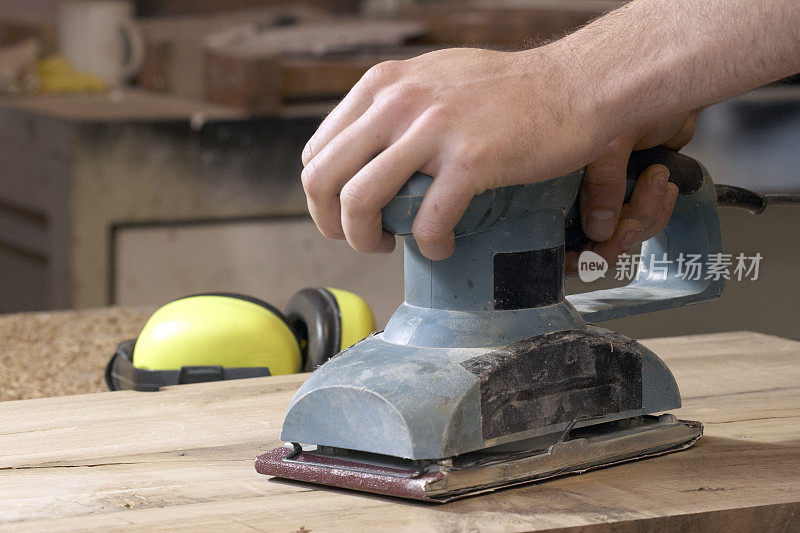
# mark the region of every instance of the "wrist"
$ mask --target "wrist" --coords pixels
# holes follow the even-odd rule
[[[584,90],[593,103],[594,108],[607,134],[614,138],[625,132],[638,129],[657,120],[699,107],[692,100],[693,76],[685,76],[697,52],[697,43],[686,42],[665,28],[664,19],[671,20],[681,12],[680,6],[662,6],[662,10],[654,10],[649,0],[634,0],[553,44],[572,65],[573,75],[578,90]]]
[[[603,146],[624,131],[625,113],[620,112],[624,108],[623,95],[617,85],[607,82],[591,66],[591,58],[587,57],[586,49],[576,47],[568,37],[537,48],[517,52],[528,75],[532,97],[553,96],[546,100],[555,101],[562,111],[556,115],[561,120],[574,124],[577,133],[591,138],[592,144]],[[549,95],[536,94],[543,90],[553,94]]]
[[[556,48],[556,52],[566,59],[570,67],[568,91],[576,101],[582,102],[586,113],[590,113],[594,118],[601,135],[609,142],[623,133],[639,127],[652,120],[640,106],[642,91],[646,90],[646,73],[635,69],[620,69],[620,60],[609,53],[608,43],[603,42],[603,35],[594,35],[590,32],[579,31],[553,43]]]

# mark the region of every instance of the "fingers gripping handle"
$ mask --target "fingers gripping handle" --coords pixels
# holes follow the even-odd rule
[[[677,185],[680,194],[691,194],[696,192],[703,186],[704,173],[702,165],[695,159],[663,146],[643,150],[634,151],[629,160],[627,171],[628,179],[635,181],[644,170],[655,164],[666,166],[670,173],[669,181]]]
[[[695,159],[665,147],[660,146],[651,149],[635,151],[631,154],[627,169],[627,182],[625,202],[629,201],[637,179],[651,165],[660,164],[668,168],[670,176],[669,182],[674,183],[678,188],[680,195],[690,195],[700,190],[703,185],[704,175],[703,167]],[[583,231],[579,209],[579,202],[576,201],[575,205],[567,221],[565,232],[565,248],[569,250],[580,251],[588,245],[591,241]]]
[[[390,202],[382,209],[382,226],[385,231],[399,236],[406,237],[411,235],[413,220],[420,207],[425,193],[434,179],[430,176],[419,172],[415,172]]]
[[[714,186],[703,167],[693,159],[664,148],[633,153],[628,172],[628,195],[632,190],[637,176],[648,166],[657,163],[664,164],[671,171],[670,181],[677,184],[680,192],[673,215],[664,232],[644,243],[636,279],[624,287],[569,296],[569,300],[588,322],[596,322],[646,312],[671,308],[712,299],[721,293],[724,281],[713,276],[708,267],[714,255],[722,253]],[[539,237],[546,236],[550,242],[560,244],[562,223],[566,231],[567,249],[579,239],[586,239],[580,227],[579,202],[573,202],[580,182],[580,173],[574,173],[557,179],[522,186],[506,187],[488,191],[474,198],[455,229],[457,259],[451,258],[447,263],[450,267],[470,254],[482,257],[492,250],[476,243],[499,226],[507,228],[499,231],[524,249],[538,249],[533,242],[521,241],[531,233],[529,216],[537,212],[569,212],[567,219],[539,218],[532,229]],[[432,177],[416,172],[382,211],[383,229],[412,241],[412,224]],[[440,277],[455,276],[457,269],[441,266]],[[542,227],[548,220],[559,227]],[[431,282],[421,283],[430,290]],[[485,269],[491,273],[491,265],[484,265]],[[429,267],[429,260],[419,260]],[[508,231],[509,225],[515,226],[513,232]],[[406,285],[410,282],[407,268]],[[466,305],[462,297],[458,303]]]
[[[670,171],[670,181],[678,185],[679,193],[671,219],[663,232],[644,243],[634,279],[627,286],[572,295],[567,298],[588,322],[596,322],[648,312],[667,309],[714,299],[723,291],[724,281],[713,269],[714,262],[719,260],[722,249],[714,186],[705,169],[694,159],[663,147],[633,153],[628,168],[628,182],[626,198],[630,197],[636,178],[644,169],[653,164],[664,164]],[[566,226],[566,245],[568,249],[579,249],[588,242],[580,227],[580,219],[577,200]]]
[[[657,163],[665,165],[670,172],[670,181],[677,185],[681,194],[693,194],[703,186],[704,172],[702,166],[694,159],[664,147],[657,147],[632,153],[628,167],[628,180],[627,195],[629,199],[636,179],[645,168]],[[382,211],[382,223],[384,231],[404,237],[411,235],[413,220],[422,202],[425,193],[434,178],[416,171],[409,179],[397,194]],[[493,202],[499,202],[503,208],[496,211],[508,217],[514,215],[514,211],[509,211],[504,194],[519,194],[510,192],[520,187],[507,187],[498,190],[500,194],[490,191],[475,197],[456,228],[456,235],[476,231],[481,226],[485,229],[498,221],[500,217],[488,217],[487,213]],[[570,250],[580,250],[590,242],[581,227],[577,201],[566,221],[566,248]],[[532,196],[538,196],[533,191]]]

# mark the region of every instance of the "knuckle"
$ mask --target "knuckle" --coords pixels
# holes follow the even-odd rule
[[[421,98],[424,91],[418,84],[410,83],[392,84],[381,96],[381,104],[387,108],[394,116],[400,117],[409,115],[413,110]]]
[[[318,151],[314,147],[313,139],[310,139],[306,144],[302,152],[301,159],[304,165],[308,164],[314,157]]]
[[[301,173],[301,180],[306,196],[317,197],[325,193],[327,189],[325,182],[319,170],[318,165],[313,159],[304,167]]]
[[[452,162],[454,167],[462,171],[471,169],[475,166],[474,163],[474,155],[472,151],[465,149],[457,149],[452,155]]]
[[[585,174],[584,186],[592,190],[592,193],[602,193],[608,190],[616,191],[619,187],[621,181],[625,179],[624,176],[620,176],[618,166],[610,164],[605,164],[594,167]]]
[[[350,181],[342,189],[340,195],[340,202],[342,210],[350,214],[363,213],[371,207],[371,202],[365,189],[361,186]]]
[[[678,134],[685,140],[687,144],[693,137],[695,133],[697,122],[697,117],[690,117],[684,124]]]
[[[699,117],[699,112],[693,111],[687,117],[684,123],[684,127],[689,129],[693,131],[698,123]]]
[[[419,98],[424,92],[424,88],[417,83],[411,82],[405,82],[394,85],[392,88],[392,96],[395,101],[406,102],[408,103],[413,102]]]
[[[381,104],[390,115],[392,118],[400,119],[409,115],[412,111],[412,101],[409,99],[398,95],[398,93],[393,91],[393,92],[382,99]]]
[[[634,140],[637,135],[634,132],[630,131],[611,140],[605,148],[605,152],[608,154],[619,154],[630,153],[632,147],[634,143]]]
[[[648,178],[652,179],[659,175],[663,174],[670,175],[669,168],[663,164],[656,163],[647,167],[642,173],[642,175],[646,175]]]
[[[423,128],[430,129],[446,127],[446,125],[452,120],[452,113],[449,108],[443,105],[434,105],[425,110],[420,117],[420,124]]]
[[[316,224],[318,229],[323,236],[329,239],[334,239],[339,240],[344,238],[344,234],[341,229],[336,227],[331,223],[331,226],[327,225],[317,222]]]
[[[348,242],[355,251],[362,253],[375,253],[380,249],[378,240],[378,244],[371,242],[366,242],[360,239],[358,240],[352,240]]]
[[[426,243],[437,243],[445,239],[448,233],[436,225],[428,222],[421,222],[417,223],[416,220],[412,227],[412,234],[417,242]]]
[[[477,189],[477,185],[472,177],[486,170],[497,166],[498,158],[498,149],[493,143],[485,141],[478,141],[467,144],[464,144],[453,150],[451,157],[451,164],[463,173],[463,181],[470,183],[473,194],[479,194],[484,191]],[[493,187],[496,184],[488,184]]]
[[[389,60],[377,64],[368,69],[362,79],[367,86],[375,88],[382,86],[389,82],[393,81],[399,73],[401,61],[397,60]]]
[[[491,164],[495,159],[497,150],[493,144],[488,142],[481,142],[471,146],[471,159],[474,166],[483,167]]]

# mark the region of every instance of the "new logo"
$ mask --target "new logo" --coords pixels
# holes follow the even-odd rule
[[[578,264],[578,270],[579,278],[584,282],[591,282],[604,277],[608,269],[608,262],[602,256],[592,251],[586,250],[580,253]]]

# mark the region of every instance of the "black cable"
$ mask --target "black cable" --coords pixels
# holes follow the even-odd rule
[[[741,208],[749,210],[752,214],[759,214],[766,209],[767,203],[766,198],[762,194],[739,187],[727,185],[716,184],[715,186],[717,197],[717,204],[720,206],[725,206]]]
[[[793,205],[800,204],[800,194],[769,194],[764,196],[768,205]]]
[[[734,186],[717,184],[715,187],[717,195],[717,203],[719,206],[734,207],[748,210],[754,214],[760,214],[766,209],[768,205],[800,205],[800,195],[784,194],[774,194],[766,195],[753,191],[739,187]]]

